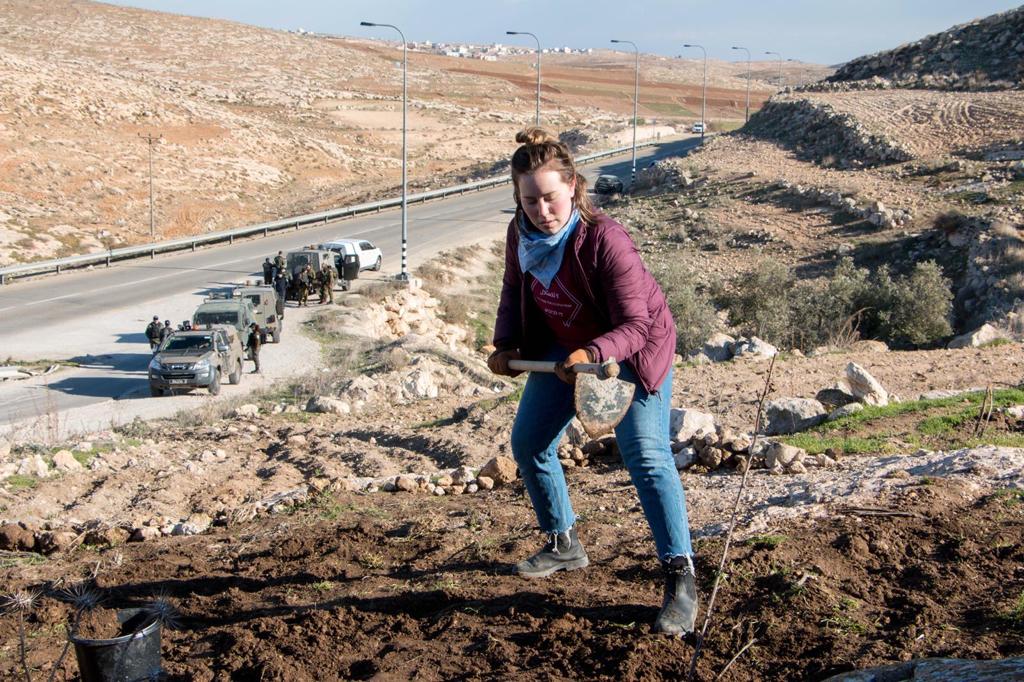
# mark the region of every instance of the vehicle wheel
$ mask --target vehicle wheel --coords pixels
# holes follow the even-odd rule
[[[215,396],[219,395],[221,386],[220,370],[218,369],[214,371],[213,378],[208,388],[210,395]]]
[[[375,271],[379,271],[381,270],[382,262],[382,258],[383,257],[379,256],[376,260],[375,264],[372,269]]]
[[[242,373],[242,363],[239,361],[236,365],[235,369],[229,376],[229,382],[234,385],[239,384],[241,379]]]
[[[279,329],[275,329],[272,333],[273,343],[278,344],[276,343],[280,343],[281,330]]]
[[[161,397],[164,395],[164,391],[161,389],[150,385],[150,392],[152,397]]]

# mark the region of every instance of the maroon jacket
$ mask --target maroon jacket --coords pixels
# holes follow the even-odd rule
[[[582,282],[589,303],[606,331],[585,346],[600,363],[610,357],[630,363],[648,392],[656,391],[668,374],[675,354],[676,334],[674,323],[662,290],[643,264],[636,247],[624,227],[605,215],[599,214],[593,224],[580,222],[564,254],[576,269],[577,280]],[[526,359],[536,359],[548,349],[554,341],[535,302],[528,286],[532,276],[523,274],[519,266],[517,217],[512,219],[507,231],[505,271],[495,327],[494,346],[499,350],[518,349]]]

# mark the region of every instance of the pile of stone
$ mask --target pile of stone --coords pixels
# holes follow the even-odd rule
[[[638,172],[636,180],[630,191],[640,191],[655,188],[678,188],[682,189],[689,188],[698,183],[698,179],[694,178],[688,169],[684,168],[677,159],[663,159],[655,162]]]
[[[469,334],[464,327],[446,323],[437,313],[439,302],[423,289],[418,287],[409,287],[401,290],[385,298],[381,304],[368,306],[364,309],[351,311],[346,314],[360,318],[359,326],[365,329],[368,336],[376,339],[395,340],[414,334],[425,341],[435,341],[453,350],[469,351],[465,344]]]
[[[955,304],[958,311],[962,311],[967,329],[978,329],[986,323],[1009,330],[1015,327],[1010,315],[1016,315],[1024,298],[1024,289],[1016,283],[1019,279],[1020,266],[1018,254],[1024,251],[1024,238],[1016,226],[1008,222],[977,217],[959,216],[957,220],[948,220],[942,225],[949,245],[966,250],[966,271],[956,292]]]
[[[722,362],[734,359],[766,360],[778,354],[778,348],[755,336],[735,338],[723,333],[715,333],[705,341],[701,350],[692,353],[688,359],[696,363],[713,362]]]
[[[588,145],[593,141],[590,134],[578,128],[564,131],[559,134],[559,141],[567,145],[571,151],[575,152]]]
[[[1018,89],[1024,80],[1024,11],[1022,7],[961,25],[891,50],[850,60],[826,79],[826,83],[886,83],[885,87],[972,90]]]
[[[862,168],[907,161],[913,158],[912,152],[896,142],[878,134],[868,131],[856,117],[848,113],[836,111],[831,105],[807,99],[772,98],[761,110],[754,114],[742,129],[742,133],[776,142],[794,150],[803,158],[842,169]]]
[[[910,223],[914,216],[910,209],[895,209],[887,207],[881,200],[870,201],[860,205],[856,199],[837,190],[794,184],[784,180],[778,182],[774,186],[792,196],[801,199],[823,204],[866,220],[881,229],[887,229],[904,226]]]

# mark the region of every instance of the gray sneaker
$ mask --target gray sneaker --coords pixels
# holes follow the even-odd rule
[[[663,563],[665,582],[663,605],[654,625],[655,632],[676,636],[685,636],[694,632],[698,606],[698,598],[695,582],[695,574],[691,557],[678,557]]]
[[[527,559],[516,564],[515,569],[518,575],[528,578],[544,578],[558,571],[580,569],[588,566],[589,562],[588,556],[579,541],[575,526],[563,533],[552,533],[548,535],[548,542],[539,552]]]

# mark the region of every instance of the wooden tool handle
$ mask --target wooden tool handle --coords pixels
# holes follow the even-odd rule
[[[615,378],[619,375],[620,367],[613,357],[602,363],[577,363],[571,367],[572,371],[578,374],[592,374],[601,379]],[[540,372],[555,373],[556,361],[510,360],[508,364],[509,368],[518,371]]]

